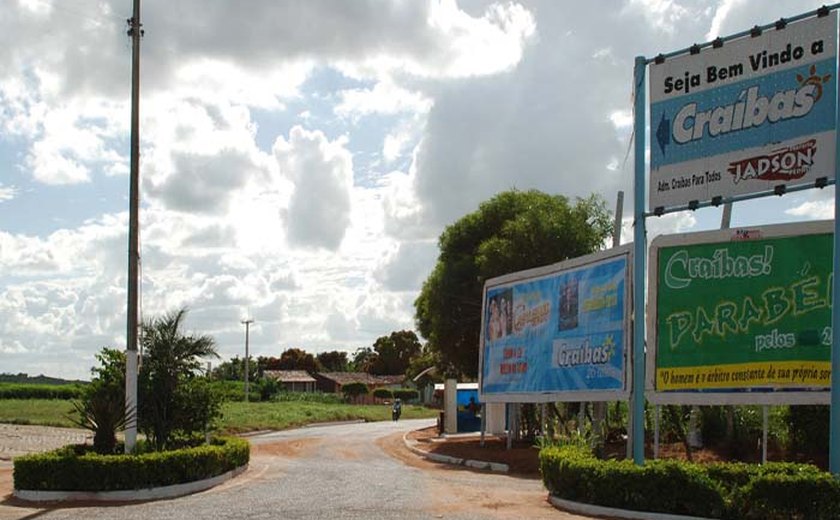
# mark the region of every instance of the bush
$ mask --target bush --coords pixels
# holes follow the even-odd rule
[[[374,390],[372,395],[376,398],[383,399],[392,399],[394,396],[393,392],[389,389],[385,388],[378,388]]]
[[[77,446],[69,446],[50,452],[19,457],[14,462],[14,489],[44,491],[107,491],[140,489],[184,483],[214,477],[249,463],[250,449],[248,442],[242,439],[228,437],[213,440],[212,444],[170,451],[145,453],[136,455],[101,455]]]
[[[313,392],[287,392],[283,391],[274,396],[273,401],[278,402],[306,402],[328,404],[340,404],[343,402],[341,396],[333,393]]]
[[[415,400],[419,398],[419,394],[416,390],[410,389],[397,389],[393,391],[394,397],[400,399],[404,401],[410,401]]]
[[[0,383],[0,399],[65,399],[67,400],[80,398],[84,389],[84,385],[74,384],[60,385],[38,384],[14,383]]]
[[[91,370],[94,377],[89,385],[85,387],[80,400],[72,402],[77,416],[70,418],[76,425],[94,432],[93,446],[96,453],[109,454],[114,452],[117,443],[116,434],[136,419],[135,410],[126,410],[125,387],[125,376],[126,358],[125,353],[115,349],[105,348],[95,356],[101,365]]]
[[[366,395],[369,393],[369,389],[367,385],[360,382],[350,383],[342,385],[342,392],[347,400],[350,400],[357,397],[362,395]]]
[[[840,483],[831,475],[824,473],[815,474],[809,473],[800,474],[768,473],[754,478],[740,491],[738,503],[738,517],[746,519],[783,520],[800,518],[805,519],[833,519],[840,518]]]
[[[787,421],[789,425],[789,435],[791,448],[797,452],[812,456],[824,452],[829,440],[829,423],[830,407],[822,405],[809,405],[805,406],[790,406],[788,410]]]
[[[632,510],[720,518],[765,518],[772,519],[805,518],[840,518],[840,483],[814,466],[789,463],[770,463],[762,466],[739,463],[715,463],[707,466],[678,461],[649,461],[643,466],[636,466],[630,461],[598,461],[586,447],[571,445],[546,447],[540,451],[540,466],[544,482],[551,493],[565,499],[598,505]]]
[[[281,391],[281,385],[276,379],[263,377],[257,381],[256,388],[260,401],[269,401],[277,394]]]

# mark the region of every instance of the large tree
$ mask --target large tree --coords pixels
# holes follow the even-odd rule
[[[439,358],[442,372],[474,378],[477,374],[482,294],[484,280],[507,273],[549,264],[590,253],[602,247],[611,231],[611,217],[604,200],[596,195],[570,202],[565,196],[550,195],[534,190],[525,192],[514,190],[501,193],[481,204],[478,210],[463,217],[446,228],[439,239],[440,252],[437,263],[415,302],[417,328]]]
[[[389,335],[380,337],[376,340],[373,346],[373,356],[367,367],[367,372],[377,375],[393,375],[405,373],[412,359],[421,354],[422,346],[414,331],[403,330],[393,332]]]
[[[349,362],[347,352],[341,351],[330,351],[328,352],[322,352],[317,354],[316,358],[325,371],[330,372],[344,372],[348,371]]]
[[[304,370],[311,374],[321,371],[322,367],[316,358],[312,354],[308,353],[301,349],[297,348],[289,348],[281,354],[278,368],[282,370]]]

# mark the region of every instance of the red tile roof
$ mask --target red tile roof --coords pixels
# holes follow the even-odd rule
[[[317,376],[333,381],[340,385],[352,383],[361,382],[367,385],[378,386],[399,385],[405,381],[405,375],[384,375],[380,376],[368,374],[363,372],[326,372],[322,373],[318,373]]]
[[[264,370],[264,376],[271,378],[283,383],[308,382],[316,382],[316,380],[305,371],[301,370]]]

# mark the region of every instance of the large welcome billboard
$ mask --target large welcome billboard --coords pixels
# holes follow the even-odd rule
[[[833,222],[819,222],[664,236],[656,238],[651,245],[648,372],[648,388],[652,402],[713,403],[801,403],[824,402],[830,385],[832,249],[833,245]]]
[[[837,99],[837,67],[836,63],[837,13],[832,11],[826,15],[788,24],[780,23],[776,28],[668,59],[654,61],[650,66],[650,173],[649,202],[651,208],[675,206],[773,189],[780,185],[791,186],[812,183],[820,177],[833,178],[835,155],[835,115]]]
[[[484,290],[479,375],[480,400],[484,402],[540,402],[569,400],[586,401],[626,399],[628,390],[627,366],[628,361],[631,258],[629,245],[540,268],[514,273],[486,281]]]

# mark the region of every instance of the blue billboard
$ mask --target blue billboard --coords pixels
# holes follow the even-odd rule
[[[481,400],[487,402],[536,402],[554,400],[611,400],[626,397],[629,300],[628,294],[630,270],[629,248],[622,247],[554,265],[495,278],[486,283],[484,292],[479,385]]]

